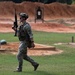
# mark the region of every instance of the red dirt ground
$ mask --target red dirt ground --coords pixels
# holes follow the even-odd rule
[[[32,55],[32,56],[36,55],[40,56],[41,55],[48,55],[59,54],[63,52],[62,50],[59,50],[52,46],[48,46],[40,44],[35,44],[35,48],[28,49],[28,55]],[[5,45],[1,45],[0,48],[0,53],[8,53],[17,54],[18,51],[19,43],[8,43]]]
[[[33,30],[41,31],[50,32],[56,32],[63,33],[61,32],[68,33],[75,33],[75,25],[70,26],[66,26],[62,24],[48,23],[30,23],[31,26]],[[14,32],[12,29],[12,24],[0,24],[0,32],[4,32],[2,33],[6,32],[4,33],[9,32]]]

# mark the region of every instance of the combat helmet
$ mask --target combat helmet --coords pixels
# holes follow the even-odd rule
[[[18,14],[22,17],[20,18],[25,18],[25,20],[28,19],[29,16],[27,15],[29,14],[23,13]]]

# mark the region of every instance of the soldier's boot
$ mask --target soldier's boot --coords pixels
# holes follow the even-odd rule
[[[37,63],[33,65],[34,69],[34,71],[36,71],[39,65],[38,63]]]
[[[39,64],[32,59],[28,56],[26,55],[25,57],[24,55],[24,59],[30,62],[34,68],[34,71],[36,71],[39,65]]]
[[[22,68],[18,68],[13,72],[22,72]]]
[[[14,72],[22,72],[22,64],[23,63],[19,62],[19,66],[17,68]]]

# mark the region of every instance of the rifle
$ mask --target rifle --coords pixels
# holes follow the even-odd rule
[[[17,36],[17,28],[18,26],[17,19],[16,8],[15,10],[15,14],[14,18],[15,18],[14,24],[12,28],[15,32],[14,36]]]

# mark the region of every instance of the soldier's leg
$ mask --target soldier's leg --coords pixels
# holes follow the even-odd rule
[[[19,51],[17,56],[18,62],[17,72],[18,71],[22,71],[23,59],[23,57],[22,52]]]
[[[22,46],[23,48],[23,43],[21,41],[18,52],[17,57],[19,63],[17,69],[17,71],[22,71],[23,59],[23,50]]]
[[[37,62],[36,62],[31,58],[27,55],[27,49],[26,47],[24,54],[23,55],[23,59],[26,60],[31,63],[34,67],[34,71],[36,71],[36,70],[39,65]]]

